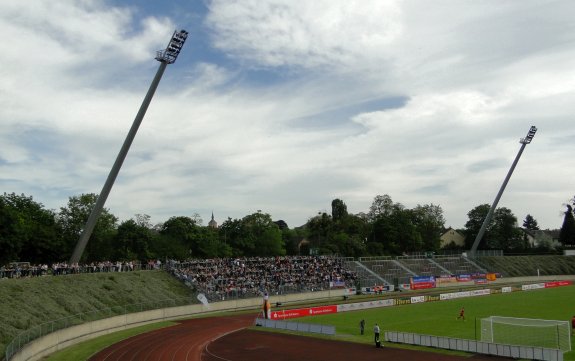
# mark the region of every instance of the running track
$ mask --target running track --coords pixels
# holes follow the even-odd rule
[[[304,360],[315,361],[340,361],[359,360],[363,361],[388,360],[415,361],[460,361],[464,360],[483,361],[498,361],[498,357],[477,355],[470,357],[451,356],[441,354],[387,347],[380,349],[367,345],[347,342],[343,342],[245,329],[254,324],[255,314],[226,317],[197,318],[181,321],[176,325],[135,336],[113,345],[92,356],[89,361],[241,361],[273,360],[278,361]]]

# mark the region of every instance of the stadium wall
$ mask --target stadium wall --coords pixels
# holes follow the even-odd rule
[[[221,311],[259,309],[262,305],[262,298],[252,298],[248,299],[240,299],[211,303],[206,306],[198,304],[161,309],[127,314],[90,322],[53,332],[30,342],[25,345],[8,360],[12,361],[32,361],[39,360],[48,355],[78,343],[111,333],[156,322],[179,319],[201,314],[207,314]],[[270,303],[276,303],[301,302],[335,298],[339,298],[350,293],[347,289],[335,289],[333,290],[312,292],[308,293],[270,296]]]

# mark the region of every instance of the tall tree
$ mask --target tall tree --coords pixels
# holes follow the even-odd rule
[[[444,229],[445,221],[442,208],[438,205],[431,204],[427,205],[417,205],[417,207],[412,210],[413,220],[416,227],[421,237],[423,244],[423,250],[428,251],[434,251],[439,250],[440,244],[440,238]]]
[[[567,209],[564,213],[564,218],[559,237],[559,242],[564,245],[571,246],[575,246],[575,219],[573,211],[573,207],[567,203]]]
[[[42,263],[51,261],[64,251],[63,244],[59,229],[55,220],[55,212],[45,209],[41,203],[35,202],[31,196],[8,194],[4,193],[2,197],[4,205],[12,210],[8,214],[12,213],[16,217],[15,222],[9,229],[16,231],[14,240],[20,247],[17,258],[22,261],[27,261],[35,263]]]
[[[379,195],[375,197],[368,213],[368,218],[373,221],[381,216],[390,215],[393,211],[394,207],[394,203],[389,195],[385,194],[386,195]]]
[[[339,199],[334,199],[331,204],[332,210],[332,218],[334,222],[338,222],[342,221],[345,217],[347,217],[348,213],[346,204],[341,200]]]
[[[78,196],[69,197],[68,203],[66,207],[61,207],[57,217],[57,222],[62,230],[67,251],[58,258],[61,260],[66,260],[70,257],[75,246],[80,236],[88,218],[96,202],[97,198],[96,194],[91,193]],[[111,258],[113,251],[112,239],[115,235],[118,218],[112,214],[108,209],[104,208],[101,213],[82,257],[82,261],[88,261],[103,260]]]
[[[522,233],[517,224],[517,219],[510,209],[504,207],[496,209],[493,216],[494,222],[493,229],[492,227],[489,247],[492,249],[499,249],[515,251],[520,250],[524,248]]]
[[[139,260],[144,262],[152,258],[149,249],[149,245],[152,241],[154,237],[150,229],[133,219],[131,219],[121,223],[118,228],[114,241],[115,246],[113,256],[110,258],[118,260]]]
[[[310,248],[313,252],[317,252],[320,254],[329,254],[334,252],[333,246],[329,245],[332,243],[333,223],[332,217],[324,212],[322,212],[317,215],[309,219],[306,225],[308,232],[308,238],[310,242]]]
[[[535,231],[535,230],[539,230],[538,224],[534,217],[529,214],[527,214],[526,217],[523,222],[523,227],[528,230]]]
[[[2,250],[0,253],[0,265],[3,265],[8,262],[15,261],[20,261],[19,257],[25,237],[24,236],[21,229],[20,220],[16,211],[9,203],[6,199],[6,193],[4,196],[0,197],[0,249]]]
[[[270,215],[265,213],[258,212],[244,217],[242,221],[243,236],[251,241],[249,243],[253,244],[253,248],[250,255],[259,256],[276,256],[285,255],[285,248],[279,228],[276,223],[274,223]]]
[[[504,207],[496,209],[490,222],[487,226],[486,230],[478,248],[481,249],[516,250],[524,247],[521,231],[517,227],[517,219],[513,214],[511,210]],[[473,208],[468,214],[469,218],[465,225],[466,241],[466,247],[471,247],[481,227],[490,207],[487,203]]]
[[[160,253],[159,257],[167,257],[179,259],[184,259],[190,257],[199,257],[199,247],[197,234],[199,226],[197,226],[194,219],[186,216],[174,216],[165,221],[159,234],[162,236],[161,249],[156,248],[156,251]]]
[[[488,213],[490,208],[490,204],[483,204],[478,206],[477,206],[468,212],[468,220],[465,225],[465,238],[466,248],[469,249],[471,248],[477,236]],[[493,218],[490,223],[487,227],[482,239],[478,247],[480,249],[486,249],[488,244],[489,232],[493,223]]]

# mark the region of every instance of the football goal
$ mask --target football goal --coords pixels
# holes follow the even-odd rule
[[[495,343],[515,345],[520,345],[559,349],[565,352],[571,351],[571,329],[568,321],[533,319],[495,316],[481,319],[481,341]]]

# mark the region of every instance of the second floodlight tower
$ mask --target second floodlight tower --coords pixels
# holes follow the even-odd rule
[[[496,197],[488,212],[488,213],[478,233],[470,251],[470,257],[474,257],[479,244],[491,219],[499,201],[513,172],[527,144],[530,144],[537,130],[536,126],[531,126],[525,138],[520,138],[521,147]]]
[[[129,131],[113,166],[92,210],[70,260],[71,264],[79,262],[90,237],[99,217],[116,178],[127,154],[149,105],[165,70],[168,64],[173,64],[176,60],[188,36],[188,32],[184,30],[174,32],[170,41],[166,49],[158,51],[155,59],[161,63]]]

